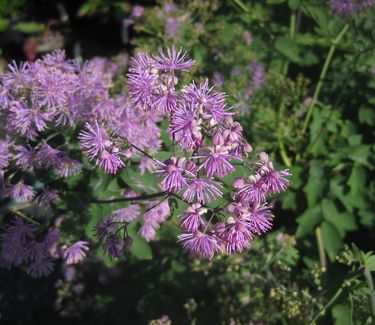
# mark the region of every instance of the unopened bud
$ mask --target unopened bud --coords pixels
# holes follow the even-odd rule
[[[238,188],[242,188],[244,186],[245,182],[243,178],[237,177],[239,178],[235,178],[232,183],[232,187],[237,189]]]
[[[123,250],[126,251],[130,251],[133,241],[132,237],[128,236],[124,239],[123,246]]]

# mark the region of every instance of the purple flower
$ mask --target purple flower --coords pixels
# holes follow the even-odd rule
[[[47,276],[52,272],[53,268],[53,263],[51,259],[47,258],[43,258],[35,260],[34,261],[30,263],[26,269],[27,274],[34,278],[39,278]]]
[[[100,154],[99,153],[105,149],[105,143],[108,139],[106,134],[104,130],[100,126],[96,120],[94,126],[87,122],[85,123],[85,127],[88,131],[81,131],[78,138],[81,142],[81,148],[83,151],[89,158],[91,160]]]
[[[63,254],[63,258],[69,266],[69,264],[75,264],[82,260],[86,257],[86,253],[89,249],[88,244],[90,244],[86,241],[79,241],[64,250]]]
[[[172,192],[176,192],[178,191],[187,184],[183,176],[184,169],[183,168],[185,160],[184,158],[171,157],[171,158],[167,160],[163,163],[159,163],[161,169],[156,171],[159,175],[159,176],[164,178],[160,185],[161,189],[165,191]]]
[[[182,52],[181,48],[177,53],[174,46],[171,48],[167,48],[167,52],[166,54],[161,51],[159,52],[159,56],[154,56],[155,64],[156,68],[166,72],[169,72],[177,70],[183,71],[187,71],[193,66],[194,62],[193,60],[186,60],[187,52]]]
[[[148,242],[154,239],[156,234],[156,229],[160,228],[159,227],[159,224],[155,222],[144,222],[144,223],[140,228],[138,232],[139,232],[140,236],[141,236]]]
[[[189,252],[194,256],[201,257],[207,259],[212,259],[216,252],[221,251],[221,247],[219,245],[217,241],[214,237],[202,232],[197,231],[193,233],[184,233],[178,236],[179,242],[181,242],[183,248]]]
[[[250,176],[246,181],[245,185],[238,192],[240,200],[247,203],[255,203],[266,202],[267,189],[268,191],[267,186],[261,178],[259,174],[255,175],[257,176]]]
[[[252,208],[252,212],[250,217],[248,218],[251,229],[252,232],[257,234],[260,235],[267,232],[268,230],[272,228],[272,220],[273,216],[271,210],[270,212],[270,207],[269,207],[265,204],[261,205],[256,205]]]
[[[218,182],[212,179],[206,178],[199,178],[195,176],[192,178],[186,178],[187,185],[182,189],[183,193],[182,198],[189,202],[197,201],[198,202],[204,204],[208,202],[214,201],[217,197],[221,197],[222,193],[219,188],[223,186]]]
[[[46,168],[55,167],[57,167],[61,165],[64,154],[63,152],[57,149],[55,149],[50,146],[45,142],[43,142],[40,147],[35,156],[35,161],[38,166],[42,166]]]
[[[36,193],[35,192],[31,186],[23,184],[23,182],[18,182],[17,184],[11,185],[7,188],[7,192],[10,198],[18,202],[27,202],[31,201],[34,197]]]
[[[200,123],[201,125],[201,120],[197,118],[197,111],[195,107],[190,103],[186,103],[184,102],[180,105],[179,105],[174,113],[171,117],[168,132],[173,136],[175,140],[182,148],[186,150],[195,149],[199,148],[202,144],[202,137]]]
[[[147,110],[154,108],[154,102],[156,98],[155,96],[158,91],[158,83],[156,75],[153,73],[146,72],[139,74],[129,74],[129,78],[128,83],[130,97],[133,104],[140,109]]]
[[[357,1],[358,0],[331,0],[330,3],[330,7],[333,12],[341,16],[347,16],[353,14],[354,14],[360,10],[360,7]]]
[[[264,67],[261,63],[254,61],[252,61],[248,66],[248,67],[252,73],[252,82],[251,80],[252,85],[255,89],[259,89],[262,85],[264,81]]]
[[[50,203],[58,199],[59,198],[58,191],[59,190],[53,189],[45,189],[37,198],[38,202],[41,203]]]
[[[59,163],[59,167],[57,165],[55,171],[58,176],[66,178],[74,175],[80,172],[82,168],[82,167],[81,163],[68,157],[63,157]]]
[[[114,223],[114,221],[112,217],[107,217],[104,219],[99,221],[96,226],[95,229],[96,236],[101,240],[115,232],[118,228],[118,224]]]
[[[208,210],[204,208],[202,208],[200,204],[193,204],[193,205],[186,208],[184,213],[178,216],[180,220],[180,224],[182,228],[186,229],[189,232],[193,232],[197,231],[200,227],[204,227],[205,225],[204,221],[202,220],[201,215],[205,214]]]
[[[225,241],[225,247],[228,254],[231,254],[237,252],[241,252],[250,246],[250,241],[253,236],[249,226],[245,220],[240,218],[233,219],[235,218],[230,217],[227,221],[227,225],[225,228],[225,232],[219,237]]]
[[[139,215],[140,210],[140,206],[137,204],[131,204],[130,206],[120,209],[114,211],[115,214],[114,219],[114,220],[122,222],[130,222],[136,220]]]
[[[124,241],[121,239],[115,236],[109,236],[105,242],[104,244],[104,248],[110,257],[111,258],[116,257],[120,257],[124,247]]]
[[[22,101],[17,101],[12,104],[11,111],[13,114],[12,123],[17,132],[26,135],[30,139],[34,139],[36,135],[35,130],[40,131],[44,131],[47,125],[47,122],[52,120],[52,113],[47,111],[47,112],[42,111],[38,105],[34,103],[33,107],[29,107]]]
[[[26,169],[34,166],[34,161],[35,153],[33,149],[29,147],[25,147],[19,145],[15,147],[16,155],[15,157],[17,166],[22,169]]]
[[[229,162],[228,160],[233,159],[239,159],[228,152],[228,148],[224,146],[217,145],[215,146],[211,146],[207,147],[208,152],[200,154],[199,156],[195,156],[195,158],[203,158],[204,162],[198,168],[205,168],[206,173],[207,177],[211,177],[215,175],[220,177],[224,177],[235,170],[233,166]]]
[[[144,7],[140,5],[135,5],[132,9],[131,15],[134,17],[138,18],[141,17],[144,11]]]
[[[278,171],[274,170],[270,170],[263,179],[264,183],[265,183],[269,191],[273,193],[279,193],[285,191],[290,183],[290,181],[284,177],[291,175],[288,170]]]
[[[202,112],[204,118],[207,119],[212,118],[215,122],[219,122],[223,120],[229,114],[225,109],[225,97],[223,93],[220,93],[213,90],[215,88],[209,86],[208,79],[198,85],[194,83],[184,87],[183,92],[184,99],[192,103],[198,107],[198,111]]]
[[[28,85],[31,80],[31,77],[29,73],[30,67],[30,65],[26,62],[20,63],[19,67],[14,60],[12,63],[8,65],[8,72],[6,72],[2,79],[4,87],[5,86],[9,89],[13,88],[14,89],[19,89],[24,87]]]
[[[213,80],[214,84],[218,87],[222,87],[224,83],[225,79],[222,73],[221,73],[217,71],[216,70],[213,74]]]
[[[176,38],[179,33],[179,29],[181,25],[181,20],[180,18],[176,18],[170,17],[166,19],[164,29],[166,38],[172,39]]]
[[[111,151],[113,152],[110,152],[106,150],[102,151],[97,161],[97,165],[98,165],[103,169],[105,173],[114,174],[116,174],[119,168],[125,167],[125,163],[122,161],[117,152]]]
[[[9,160],[11,156],[9,149],[9,148],[11,145],[11,141],[7,140],[0,140],[0,170],[7,166]]]

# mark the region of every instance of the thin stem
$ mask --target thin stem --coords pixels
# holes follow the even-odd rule
[[[327,262],[324,248],[324,244],[322,238],[320,227],[317,227],[315,231],[318,248],[320,261],[321,267],[323,272],[325,272],[327,268]]]
[[[247,6],[240,0],[233,0],[240,8],[246,12],[250,11],[249,10]]]
[[[344,93],[353,75],[358,61],[362,53],[358,53],[353,60],[351,70],[342,87],[340,92],[335,101],[332,107],[330,114],[322,124],[321,128],[321,130],[325,124],[330,120],[332,116],[334,111],[333,108],[336,108],[339,104],[340,103]],[[318,132],[314,140],[310,143],[306,149],[306,153],[311,151],[314,146],[322,134],[324,132]]]
[[[368,286],[371,292],[370,297],[371,315],[374,323],[375,325],[375,292],[374,285],[372,277],[370,270],[366,267],[364,271],[364,275],[366,279]]]
[[[305,133],[309,124],[314,108],[316,102],[317,102],[323,83],[324,80],[326,76],[334,54],[337,46],[347,31],[350,25],[346,24],[342,29],[335,39],[333,40],[321,72],[319,78],[319,80],[316,86],[313,96],[312,100],[308,108],[308,110],[303,126],[301,134],[303,136]]]
[[[158,160],[146,152],[135,145],[134,144],[130,144],[130,146],[137,150],[146,156],[154,161],[158,161]]]
[[[311,325],[315,324],[317,319],[335,302],[341,294],[343,291],[343,286],[341,286],[330,300],[322,309],[318,312],[310,323],[310,325]]]
[[[281,132],[282,132],[281,122],[283,119],[285,108],[284,102],[282,97],[281,102],[278,111],[278,123],[277,138],[280,155],[284,163],[287,167],[291,167],[292,165],[291,161],[287,154],[284,142],[283,141]]]
[[[286,152],[285,146],[281,139],[279,139],[278,142],[280,153],[280,155],[284,163],[287,167],[291,167],[292,165],[291,161]]]
[[[18,210],[14,208],[10,208],[9,211],[14,214],[35,225],[40,226],[40,223],[27,216]]]
[[[290,26],[289,30],[290,38],[294,40],[296,28],[296,13],[294,10],[291,14],[290,21]],[[289,60],[287,59],[285,59],[282,72],[284,76],[286,76],[288,72],[289,64]]]
[[[107,204],[119,202],[126,202],[139,201],[148,200],[159,197],[169,194],[167,191],[162,191],[164,192],[159,192],[151,194],[138,196],[136,197],[125,197],[112,199],[106,200],[94,200],[90,202],[94,203],[102,203]]]

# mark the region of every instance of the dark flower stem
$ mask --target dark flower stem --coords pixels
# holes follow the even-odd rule
[[[145,150],[140,149],[140,148],[133,144],[130,144],[130,146],[137,150],[146,156],[154,161],[157,161],[157,159],[152,156],[144,151]]]
[[[141,201],[148,200],[159,197],[169,194],[167,191],[162,191],[164,192],[159,192],[151,194],[138,196],[134,197],[127,197],[117,198],[106,200],[94,200],[90,202],[94,203],[102,203],[107,204],[119,202],[124,202]]]

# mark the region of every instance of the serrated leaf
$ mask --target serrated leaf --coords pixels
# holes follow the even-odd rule
[[[334,202],[328,199],[324,199],[321,204],[322,214],[323,212],[324,219],[328,221],[336,227],[339,232],[341,237],[344,238],[346,231],[351,231],[357,229],[357,226],[353,215],[349,213],[340,213],[337,209]]]
[[[332,261],[333,262],[339,249],[342,247],[343,243],[339,232],[335,226],[329,222],[328,221],[324,221],[321,226],[321,230],[324,247],[331,262]]]

